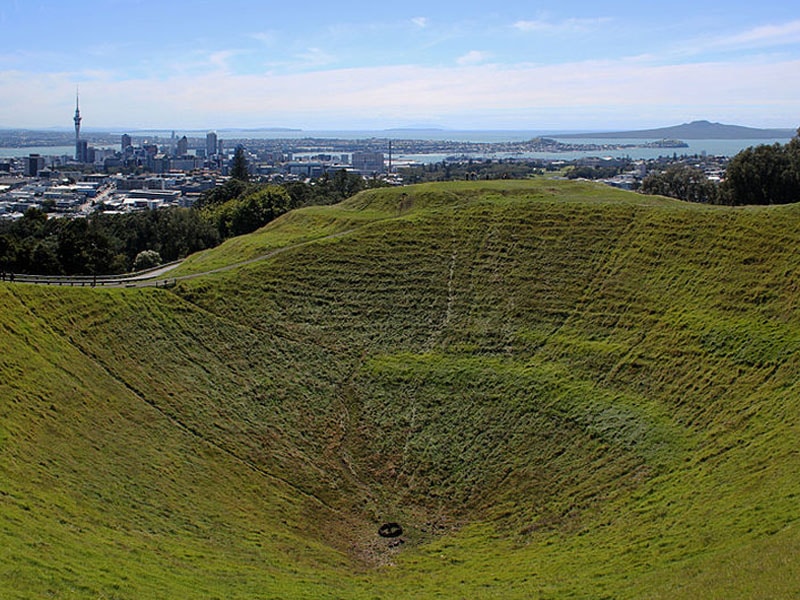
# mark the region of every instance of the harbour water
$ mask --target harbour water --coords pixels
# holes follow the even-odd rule
[[[0,158],[19,158],[28,156],[31,154],[38,154],[42,156],[53,156],[57,157],[64,156],[69,156],[71,157],[75,155],[75,145],[69,146],[48,146],[26,147],[0,147]]]
[[[651,139],[635,139],[613,140],[602,138],[559,138],[559,134],[536,131],[501,131],[411,130],[349,131],[265,130],[225,130],[217,133],[222,140],[269,139],[299,140],[308,138],[356,140],[363,139],[419,140],[489,143],[524,141],[539,137],[548,137],[569,144],[622,145],[630,146],[655,141]],[[762,144],[787,143],[789,138],[770,138],[766,139],[698,140],[685,140],[689,147],[682,148],[661,148],[629,147],[614,149],[556,152],[532,152],[468,154],[468,158],[568,160],[590,157],[649,159],[661,156],[705,154],[716,156],[733,156],[745,148]],[[74,156],[74,146],[40,146],[36,147],[0,147],[0,158],[19,158],[35,153],[45,156]],[[443,161],[451,154],[396,154],[394,158],[430,163]],[[135,137],[146,136],[163,143],[170,139],[171,131],[132,132]],[[189,137],[206,137],[204,132],[184,132]]]

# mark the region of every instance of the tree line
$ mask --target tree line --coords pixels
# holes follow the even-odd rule
[[[679,164],[672,165],[662,172],[652,173],[644,178],[641,188],[642,193],[663,195],[687,201],[731,205],[762,205],[800,202],[800,128],[797,135],[788,144],[761,145],[745,149],[732,158],[726,167],[724,180],[720,183],[709,181],[702,170],[691,165]]]
[[[361,176],[343,171],[308,182],[289,182],[281,185],[251,183],[245,169],[221,186],[206,191],[192,208],[171,207],[120,214],[96,212],[84,218],[51,218],[43,209],[31,208],[18,220],[0,223],[0,271],[7,272],[52,275],[89,275],[120,274],[183,258],[194,252],[214,247],[228,238],[252,232],[292,209],[308,205],[337,203],[375,183],[365,181]]]
[[[423,165],[401,168],[399,172],[407,184],[442,181],[463,180],[480,180],[521,179],[542,174],[547,170],[556,170],[560,167],[553,167],[544,161],[511,159],[468,159],[463,161],[444,161]]]

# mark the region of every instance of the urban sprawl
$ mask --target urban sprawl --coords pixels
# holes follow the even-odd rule
[[[76,97],[74,156],[52,156],[36,153],[20,158],[0,159],[0,219],[16,219],[32,208],[42,209],[55,216],[85,216],[94,211],[123,212],[172,206],[192,206],[202,193],[227,181],[235,150],[243,148],[252,180],[268,182],[309,181],[343,170],[392,185],[402,185],[409,169],[422,167],[422,163],[404,158],[410,155],[447,156],[441,162],[460,164],[476,161],[535,162],[521,157],[526,153],[601,152],[644,146],[631,144],[566,144],[549,138],[537,138],[521,142],[486,143],[425,140],[346,139],[221,139],[216,132],[209,132],[204,137],[171,136],[165,139],[124,134],[117,137],[118,147],[111,147],[109,134],[95,134],[96,148],[81,136],[81,113]],[[565,166],[594,167],[624,166],[628,169],[604,180],[609,184],[630,189],[637,187],[654,162],[594,157],[575,160],[537,160],[541,167],[558,168]],[[703,156],[701,166],[712,180],[724,171],[725,158]],[[643,147],[673,149],[687,147],[678,140],[658,140]],[[670,162],[679,159],[674,152],[659,161]],[[14,145],[31,144],[18,135]]]

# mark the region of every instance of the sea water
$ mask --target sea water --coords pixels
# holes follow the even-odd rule
[[[632,139],[584,138],[559,138],[559,134],[540,131],[422,130],[394,130],[334,131],[280,130],[225,130],[217,133],[220,140],[267,139],[297,140],[306,138],[351,140],[370,139],[386,139],[388,155],[388,140],[421,140],[486,143],[519,142],[539,137],[547,137],[569,144],[589,144],[609,146],[635,145],[655,141],[651,138],[638,140]],[[629,147],[561,152],[506,152],[465,154],[466,158],[481,159],[509,159],[572,160],[589,157],[598,157],[642,159],[653,159],[661,156],[705,154],[715,156],[733,156],[745,148],[763,144],[786,143],[789,138],[770,138],[766,139],[696,140],[684,140],[689,146],[682,148],[659,148]],[[0,148],[0,158],[21,158],[33,153],[43,156],[74,156],[75,146],[53,146],[49,147]],[[426,163],[444,161],[450,154],[397,154],[392,157],[399,160],[413,160]],[[172,132],[154,131],[143,132],[137,131],[130,134],[136,137],[151,136],[162,142],[168,140]],[[186,132],[187,137],[206,137],[204,132]]]

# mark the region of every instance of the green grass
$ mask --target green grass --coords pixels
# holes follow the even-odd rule
[[[181,277],[225,268],[265,256],[289,247],[329,237],[342,235],[360,226],[391,216],[380,211],[344,210],[340,207],[319,206],[296,210],[280,217],[263,228],[257,234],[232,238],[223,243],[221,247],[197,253],[189,257],[177,268],[169,272],[171,276]]]
[[[521,182],[455,183],[369,191],[336,206],[296,210],[259,231],[189,259],[176,275],[197,275],[168,290],[103,290],[0,286],[0,548],[0,591],[4,597],[119,598],[405,597],[548,598],[765,598],[798,596],[800,460],[796,449],[799,388],[800,206],[733,208],[694,205],[582,183],[540,180]],[[403,523],[405,544],[394,549],[376,535],[378,525],[391,519]]]
[[[4,316],[3,383],[1,506],[3,597],[155,597],[252,597],[238,587],[279,595],[281,590],[296,590],[294,580],[307,582],[308,597],[332,593],[330,575],[318,573],[320,563],[334,572],[350,563],[341,553],[319,544],[306,531],[310,515],[331,520],[330,510],[217,443],[193,430],[115,373],[117,367],[78,348],[22,303],[26,292],[34,292],[44,304],[65,299],[62,293],[4,288],[0,293]],[[68,294],[72,306],[102,307],[104,301],[126,302],[125,294],[109,294],[101,299],[90,294]],[[101,329],[111,318],[98,311],[84,315],[90,328]]]

